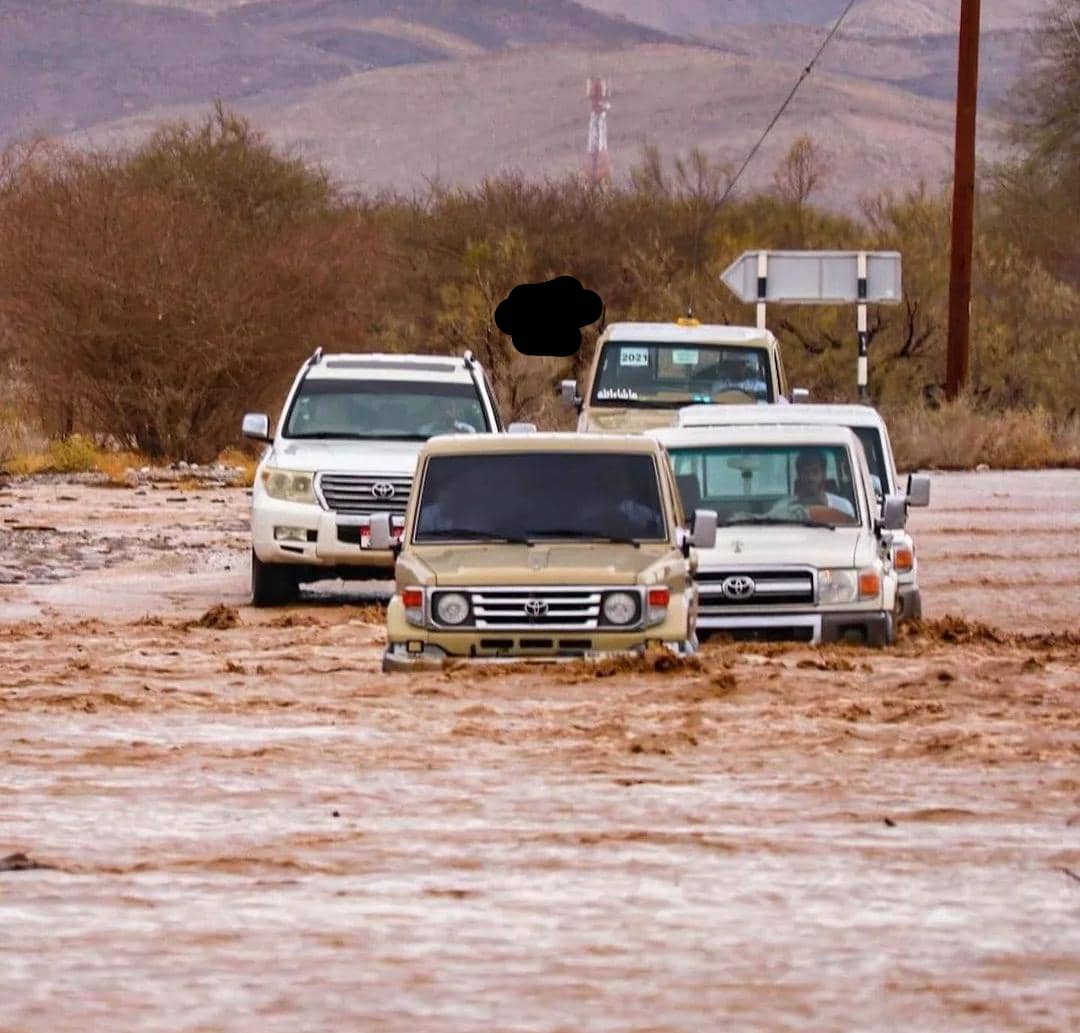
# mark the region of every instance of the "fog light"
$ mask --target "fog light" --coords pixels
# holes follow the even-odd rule
[[[406,649],[410,653],[419,653],[423,651],[423,647],[424,645],[422,641],[408,640]]]
[[[276,526],[274,529],[274,538],[276,541],[307,542],[307,529],[302,527],[284,526]]]

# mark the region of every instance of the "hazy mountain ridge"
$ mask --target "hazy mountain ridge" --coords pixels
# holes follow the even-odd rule
[[[8,102],[0,111],[0,136],[8,139],[36,132],[62,134],[143,111],[221,96],[230,101],[272,91],[312,86],[373,68],[466,56],[510,47],[580,44],[608,47],[667,40],[668,34],[609,17],[568,0],[545,0],[543,7],[514,0],[277,0],[200,9],[183,2],[162,6],[119,0],[0,0],[0,88]]]
[[[415,188],[432,176],[466,184],[508,167],[536,176],[565,173],[580,166],[587,114],[583,88],[586,75],[608,75],[615,87],[608,135],[617,173],[622,176],[649,140],[669,154],[700,146],[721,160],[740,161],[819,44],[846,0],[734,0],[721,6],[727,20],[716,29],[716,0],[585,0],[168,0],[0,0],[0,84],[9,103],[0,111],[0,136],[10,139],[40,131],[95,145],[134,142],[165,118],[202,116],[215,96],[246,113],[275,140],[322,162],[348,186]],[[931,31],[954,0],[860,0],[849,17],[895,33],[883,36],[844,32],[836,37],[746,176],[746,186],[768,186],[770,167],[799,131],[811,131],[831,153],[833,169],[823,200],[846,209],[872,184],[906,186],[923,177],[936,184],[949,172],[956,35],[913,34],[906,26],[919,19]],[[1000,0],[983,23],[982,102],[998,101],[1018,70],[1023,33],[1015,28],[1042,0]],[[986,155],[994,148],[992,112],[982,109],[979,146]],[[630,20],[634,12],[652,18],[650,27]]]

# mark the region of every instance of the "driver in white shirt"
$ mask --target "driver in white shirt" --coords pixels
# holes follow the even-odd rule
[[[855,518],[855,509],[849,500],[826,490],[826,458],[822,451],[815,449],[809,449],[800,452],[796,460],[795,494],[792,498],[781,501],[776,508],[786,508],[792,505],[803,506],[825,506],[839,511],[850,517]]]

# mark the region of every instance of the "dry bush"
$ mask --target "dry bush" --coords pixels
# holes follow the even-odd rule
[[[52,436],[111,434],[115,446],[159,458],[207,461],[236,441],[243,411],[278,407],[300,361],[317,345],[348,351],[475,352],[488,370],[506,417],[569,430],[575,418],[555,397],[559,379],[584,375],[605,321],[671,320],[692,310],[704,322],[752,325],[754,307],[737,302],[720,281],[720,272],[744,250],[763,248],[896,248],[904,255],[904,297],[898,306],[870,306],[870,387],[873,400],[898,415],[898,446],[907,461],[962,466],[977,462],[1025,464],[1075,453],[1075,385],[1080,378],[1080,291],[1019,245],[1002,219],[989,219],[977,232],[970,403],[961,410],[934,411],[944,380],[949,237],[949,197],[921,189],[867,201],[861,221],[823,212],[806,201],[820,171],[813,141],[803,141],[791,162],[793,196],[723,197],[731,171],[697,151],[667,167],[653,148],[625,187],[596,192],[575,178],[537,182],[510,175],[454,191],[433,187],[426,197],[338,197],[322,172],[274,151],[246,123],[218,108],[202,126],[167,125],[148,144],[126,154],[81,154],[41,145],[9,150],[0,161],[0,361],[32,372],[26,392],[37,421]],[[494,308],[513,286],[569,273],[600,294],[607,306],[601,324],[584,329],[580,352],[565,360],[521,356],[493,323]],[[769,306],[769,325],[781,340],[789,379],[822,400],[856,400],[854,307]],[[995,421],[985,415],[996,410],[1020,413]],[[1052,212],[1058,224],[1072,213]]]
[[[208,461],[236,437],[243,410],[276,398],[314,344],[356,337],[369,307],[358,271],[371,264],[370,237],[344,212],[329,208],[319,178],[274,155],[243,123],[226,120],[207,125],[201,133],[167,130],[132,155],[53,153],[22,166],[7,186],[0,229],[0,281],[4,282],[3,313],[46,394],[63,394],[72,404],[85,428],[105,432],[149,456]],[[247,177],[253,166],[263,171],[254,181],[263,193],[253,197]],[[296,184],[305,174],[312,180],[307,195]]]
[[[1080,420],[1074,417],[1056,418],[1043,408],[985,411],[975,406],[969,396],[934,408],[915,402],[888,412],[890,435],[898,468],[906,470],[922,468],[969,469],[981,464],[1001,469],[1022,469],[1080,465]]]

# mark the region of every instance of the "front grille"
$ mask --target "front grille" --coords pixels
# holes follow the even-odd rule
[[[412,485],[412,477],[344,474],[322,474],[317,480],[316,488],[327,508],[338,513],[353,514],[388,513],[403,516],[406,510]]]
[[[740,607],[756,608],[788,605],[812,605],[815,600],[814,572],[809,569],[796,568],[792,569],[699,571],[697,577],[699,592],[699,612],[703,615],[716,614]],[[752,590],[748,595],[745,591],[748,578],[752,585]]]
[[[536,629],[559,628],[580,630],[595,629],[600,625],[603,590],[599,588],[564,589],[502,588],[460,589],[469,599],[470,615],[465,624],[456,626],[483,629]],[[634,620],[620,628],[632,629],[639,625],[641,618],[640,597]],[[432,595],[431,614],[435,614],[439,591]],[[611,591],[628,591],[614,587]]]

